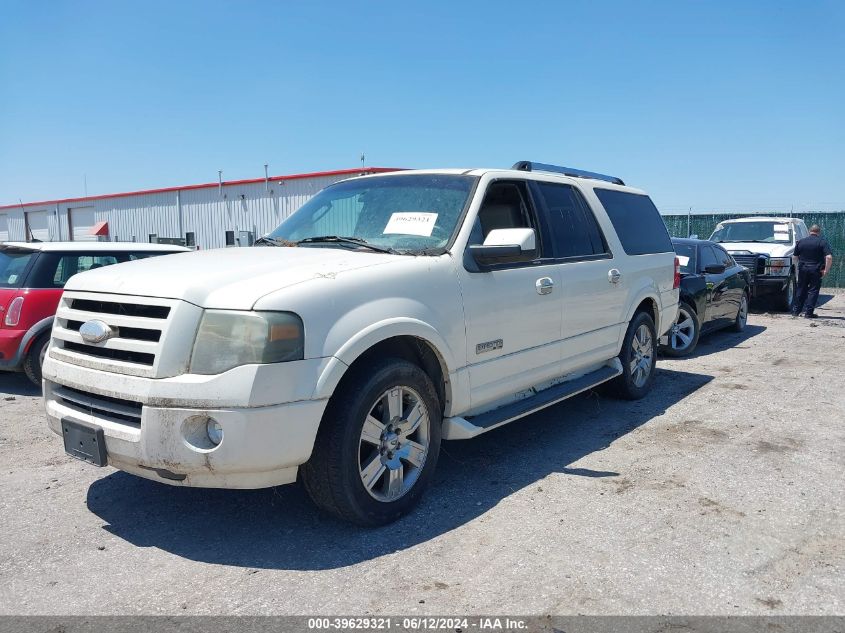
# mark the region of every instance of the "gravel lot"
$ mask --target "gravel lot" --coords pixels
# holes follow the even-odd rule
[[[661,361],[655,389],[637,404],[609,400],[590,393],[470,441],[445,443],[435,484],[416,513],[391,526],[373,531],[353,528],[318,514],[297,485],[262,492],[177,489],[65,457],[60,439],[47,430],[38,393],[20,375],[0,374],[0,614],[491,614],[845,614],[845,452],[845,294],[826,295],[816,322],[755,312],[744,334],[718,333],[703,338],[694,358]]]

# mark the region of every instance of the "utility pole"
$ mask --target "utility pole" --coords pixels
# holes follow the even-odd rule
[[[691,237],[691,218],[692,208],[690,205],[688,213],[688,225],[687,238]]]

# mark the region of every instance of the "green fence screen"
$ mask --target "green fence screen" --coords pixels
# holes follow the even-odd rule
[[[803,219],[808,228],[814,224],[818,224],[822,229],[822,234],[829,242],[833,252],[834,262],[833,269],[830,274],[824,277],[823,286],[840,288],[845,287],[845,212],[836,213],[793,213],[788,216]],[[728,219],[743,217],[749,217],[753,214],[708,214],[706,215],[690,215],[689,220],[689,234],[696,235],[700,238],[707,239],[711,234],[718,222]],[[664,215],[663,219],[672,237],[688,237],[688,215]],[[783,214],[766,214],[774,216],[787,217]]]

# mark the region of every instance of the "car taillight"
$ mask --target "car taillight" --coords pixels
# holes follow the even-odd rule
[[[19,322],[24,301],[24,297],[20,296],[14,299],[10,304],[7,310],[4,322],[5,325],[11,327],[17,326]]]
[[[678,289],[680,286],[681,275],[680,272],[680,262],[677,256],[674,259],[674,274],[673,289]]]

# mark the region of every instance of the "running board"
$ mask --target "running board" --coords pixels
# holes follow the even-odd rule
[[[612,365],[606,365],[580,377],[558,384],[539,392],[535,395],[474,416],[445,418],[441,437],[448,440],[469,439],[497,427],[535,412],[597,386],[622,374],[622,366],[618,359],[614,359]]]

